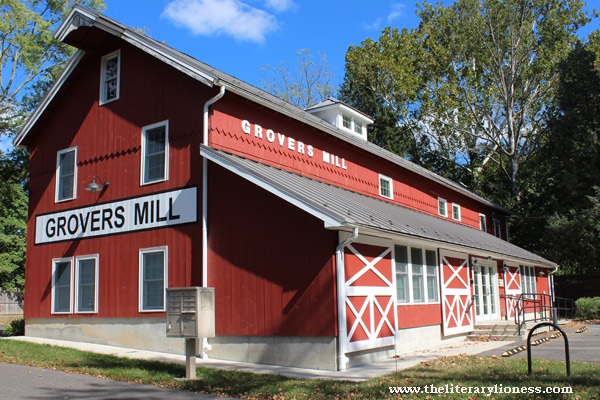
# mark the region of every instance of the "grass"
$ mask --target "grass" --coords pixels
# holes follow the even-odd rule
[[[527,360],[471,356],[445,357],[424,362],[412,368],[391,375],[362,382],[323,380],[306,380],[292,379],[277,375],[264,375],[245,372],[198,368],[197,373],[199,380],[191,382],[174,380],[185,375],[185,366],[160,362],[128,359],[58,347],[8,340],[0,340],[0,362],[19,364],[91,375],[105,378],[220,395],[254,399],[397,399],[545,399],[567,399],[571,400],[600,399],[600,364],[573,362],[571,366],[572,374],[570,378],[565,377],[565,362],[534,360],[534,372],[530,378],[527,374]],[[389,386],[430,386],[442,387],[447,384],[465,386],[492,386],[501,384],[505,387],[529,387],[572,386],[573,395],[557,394],[495,394],[488,396],[481,394],[449,394],[439,395],[424,394],[396,395],[389,392]]]

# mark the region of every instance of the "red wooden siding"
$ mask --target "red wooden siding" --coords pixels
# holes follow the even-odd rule
[[[249,182],[211,163],[209,167],[209,263],[208,284],[216,288],[216,327],[218,335],[251,335],[332,336],[336,334],[334,254],[337,243],[337,232],[324,229],[322,222]]]
[[[398,325],[398,329],[403,329],[443,324],[442,323],[442,313],[441,304],[437,303],[438,304],[407,305],[397,305]]]
[[[448,203],[448,220],[452,221],[452,202],[461,205],[461,224],[479,229],[479,212],[487,215],[488,232],[493,232],[491,210],[470,198],[459,194],[439,184],[427,180],[412,172],[355,147],[330,135],[235,96],[227,95],[216,104],[211,127],[211,145],[242,156],[258,160],[368,195],[380,198],[379,193],[379,173],[383,174],[393,179],[394,202],[416,210],[438,216],[438,196],[446,199]],[[340,165],[344,162],[345,169],[323,162],[323,151],[335,155]],[[249,121],[251,134],[245,133],[242,127],[242,121]],[[307,149],[310,144],[314,150],[314,155],[310,157]],[[304,146],[304,155],[299,152],[299,142]],[[261,132],[256,133],[256,124],[262,128]],[[270,141],[267,136],[269,130],[273,131]],[[291,145],[288,138],[294,139]]]

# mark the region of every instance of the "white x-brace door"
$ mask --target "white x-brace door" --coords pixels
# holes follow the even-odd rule
[[[440,264],[441,278],[443,321],[443,330],[445,336],[473,331],[473,312],[470,279],[468,263],[468,255],[466,254],[444,250],[440,250]]]
[[[507,264],[508,272],[507,270],[504,274],[506,310],[506,315],[508,320],[514,319],[515,315],[515,309],[517,301],[518,296],[522,293],[520,272],[519,271],[519,267],[517,265],[513,265]]]
[[[354,243],[347,246],[344,255],[345,283],[344,282],[346,325],[346,351],[350,352],[386,346],[395,344],[395,335],[397,327],[396,308],[396,298],[392,260],[390,247]]]

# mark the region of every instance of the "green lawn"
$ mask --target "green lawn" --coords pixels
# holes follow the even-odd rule
[[[260,399],[405,399],[583,399],[600,399],[600,363],[571,363],[572,377],[566,378],[564,362],[534,360],[534,372],[531,377],[527,376],[527,360],[471,356],[446,357],[424,362],[410,369],[386,376],[359,383],[345,381],[292,379],[276,375],[263,375],[244,372],[197,368],[198,381],[191,382],[174,380],[185,375],[185,366],[167,363],[128,359],[79,351],[72,349],[7,340],[0,340],[0,362],[19,364],[99,376],[106,378],[243,398]],[[571,386],[574,394],[493,394],[489,396],[482,394],[422,394],[399,395],[390,393],[389,386],[407,386],[432,387],[442,387],[446,385],[498,387],[534,387]]]

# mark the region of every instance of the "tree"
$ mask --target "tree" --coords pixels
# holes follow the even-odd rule
[[[562,266],[561,270],[566,273],[587,274],[600,273],[596,260],[600,250],[597,245],[600,241],[600,114],[600,45],[600,37],[596,31],[585,45],[579,44],[560,65],[560,83],[555,105],[549,109],[548,122],[545,135],[546,141],[539,151],[524,168],[523,200],[519,206],[511,230],[520,245],[540,253]]]
[[[264,78],[261,82],[263,89],[291,104],[303,109],[333,95],[335,91],[333,84],[334,78],[325,55],[318,52],[318,59],[315,61],[309,49],[302,49],[296,52],[297,57],[295,68],[291,70],[288,63],[282,62],[279,67],[273,67],[266,65],[262,68],[264,73]]]
[[[13,135],[15,131],[61,71],[72,52],[72,48],[54,39],[53,32],[72,7],[76,4],[84,4],[97,9],[104,8],[104,0],[2,0],[0,7],[0,135]]]
[[[11,152],[6,154],[0,153],[0,287],[22,299],[24,283],[24,275],[26,240],[27,214],[28,157],[23,149],[16,148]]]
[[[508,182],[512,197],[518,201],[521,195],[519,169],[535,152],[541,144],[546,109],[551,105],[558,80],[558,65],[576,42],[576,31],[590,20],[580,0],[458,0],[447,9],[439,4],[432,6],[425,1],[417,15],[422,19],[418,29],[411,31],[386,28],[377,42],[367,38],[359,47],[350,47],[346,56],[346,77],[341,91],[343,99],[352,103],[354,99],[347,93],[358,88],[381,106],[388,108],[398,119],[397,124],[411,130],[414,142],[430,144],[430,150],[444,158],[455,159],[476,178],[491,160]]]

